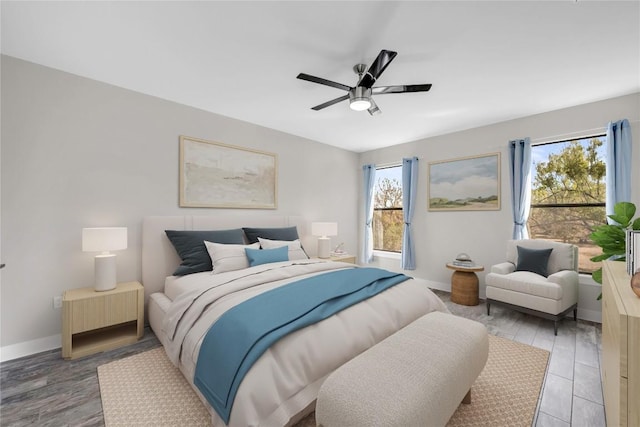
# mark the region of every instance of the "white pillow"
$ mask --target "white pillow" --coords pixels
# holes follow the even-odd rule
[[[257,243],[248,245],[234,244],[223,244],[204,241],[207,250],[211,259],[213,267],[212,273],[215,274],[248,268],[249,266],[249,262],[246,255],[245,248],[259,249],[261,244]]]
[[[288,246],[289,250],[288,252],[289,260],[293,260],[308,259],[307,255],[301,246],[300,240],[297,239],[292,241],[272,240],[262,238],[258,237],[259,242],[262,249],[273,249],[285,246]]]

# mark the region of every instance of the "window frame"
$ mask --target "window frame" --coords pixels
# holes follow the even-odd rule
[[[375,239],[372,240],[373,251],[375,255],[380,255],[389,257],[393,257],[400,256],[402,252],[401,249],[397,251],[382,249],[376,249],[374,245],[375,245]],[[377,166],[376,167],[376,176],[378,171],[378,170],[396,168],[400,168],[400,171],[402,171],[402,161],[397,163],[393,163]],[[403,211],[404,207],[375,208],[375,203],[373,203],[373,216],[375,219],[375,211]],[[377,185],[377,177],[376,179],[373,196],[375,202],[375,196],[376,192],[375,189]],[[402,188],[402,178],[401,176],[400,185],[401,190]]]
[[[567,208],[602,207],[606,207],[606,202],[580,203],[555,203],[543,204],[530,202],[530,211],[537,208],[540,209]],[[606,133],[600,132],[599,133],[570,138],[538,143],[532,143],[531,146],[532,150],[536,147],[555,144],[568,143],[575,141],[579,141],[587,139],[599,139],[604,140],[605,150],[607,142]],[[581,271],[580,268],[577,273],[591,276],[592,272],[588,271]],[[531,179],[533,184],[534,172],[533,169],[534,168],[533,157],[531,163],[532,172]],[[527,230],[530,236],[532,234],[530,228],[528,221],[527,223]],[[606,197],[606,177],[605,179],[605,199]],[[606,176],[606,158],[605,160],[605,178]],[[533,192],[533,185],[532,186],[530,191]]]

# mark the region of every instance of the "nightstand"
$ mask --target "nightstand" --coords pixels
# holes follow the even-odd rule
[[[356,258],[354,255],[346,254],[342,254],[340,255],[334,255],[329,257],[328,259],[332,261],[336,261],[349,263],[356,264]]]
[[[144,289],[139,282],[119,283],[115,289],[101,292],[95,291],[93,287],[68,290],[63,294],[62,349],[62,356],[66,359],[73,359],[131,344],[142,338],[144,331]]]

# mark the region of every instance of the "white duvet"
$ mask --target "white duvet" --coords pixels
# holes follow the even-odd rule
[[[297,419],[302,412],[312,407],[323,380],[338,367],[378,342],[430,311],[447,311],[443,302],[424,285],[410,279],[367,300],[348,308],[325,320],[297,331],[280,340],[261,356],[246,375],[239,388],[232,408],[229,426],[284,426]],[[167,335],[166,350],[169,357],[182,371],[193,386],[193,376],[202,339],[211,325],[229,308],[260,293],[299,279],[332,270],[356,267],[351,264],[313,260],[268,264],[216,275],[206,275],[206,280],[197,279],[194,290],[182,294],[173,301],[163,321],[163,329]],[[214,426],[226,425],[212,409]]]

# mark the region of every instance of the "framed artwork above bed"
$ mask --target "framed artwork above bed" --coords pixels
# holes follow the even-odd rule
[[[184,136],[180,136],[180,188],[179,203],[181,207],[240,208],[263,209],[277,209],[277,154],[250,149]]]

